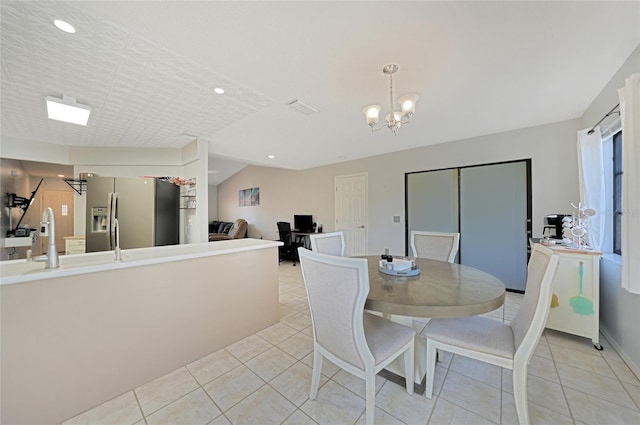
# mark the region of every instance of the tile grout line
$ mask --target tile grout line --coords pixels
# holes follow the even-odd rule
[[[204,384],[200,383],[200,382],[187,366],[185,366],[188,372],[199,385],[200,388],[212,402],[214,405],[221,413],[210,421],[209,423],[213,421],[219,417],[219,416],[224,415],[224,411],[223,410],[215,401],[211,396],[206,390],[203,386],[213,381],[218,378],[215,378],[208,382]],[[220,348],[222,349],[215,351],[225,350],[226,352],[226,348]],[[231,353],[228,354],[232,355]]]
[[[143,419],[144,423],[148,425],[148,423],[146,419],[146,417],[143,410],[142,409],[140,401],[136,392],[135,393],[135,389],[131,390],[131,391],[133,394]]]

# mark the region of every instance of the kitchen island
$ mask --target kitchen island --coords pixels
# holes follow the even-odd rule
[[[60,269],[44,270],[44,264],[20,260],[1,262],[0,267],[2,423],[57,423],[267,327],[278,320],[278,242],[250,239],[124,250],[123,261],[115,262],[113,251],[60,257]]]

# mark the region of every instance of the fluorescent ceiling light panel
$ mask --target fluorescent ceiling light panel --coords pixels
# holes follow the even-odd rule
[[[62,99],[49,96],[46,98],[48,117],[50,119],[86,126],[91,110],[89,106],[77,103],[75,98],[63,95]]]

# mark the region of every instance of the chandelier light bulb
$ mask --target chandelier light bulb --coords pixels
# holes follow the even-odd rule
[[[395,123],[398,127],[401,125],[402,113],[398,111],[396,111],[393,113],[393,117],[395,121]],[[385,118],[387,122],[390,126],[395,124],[391,122],[391,114],[387,114]]]
[[[369,105],[363,109],[363,113],[365,114],[367,121],[368,126],[373,126],[377,124],[379,120],[379,114],[382,108],[378,105]]]
[[[415,112],[416,104],[419,97],[417,94],[406,94],[399,98],[398,102],[401,106],[402,110],[402,114],[405,115],[412,116]]]

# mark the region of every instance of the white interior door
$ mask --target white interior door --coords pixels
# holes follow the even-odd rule
[[[368,173],[363,173],[335,177],[335,231],[344,231],[345,243],[345,256],[351,256],[366,255],[368,242],[368,204],[367,197],[368,177]]]

